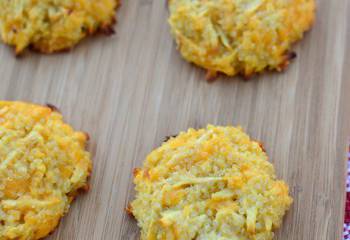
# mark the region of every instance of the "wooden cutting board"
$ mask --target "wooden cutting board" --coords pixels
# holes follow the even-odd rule
[[[241,125],[253,138],[262,140],[279,176],[288,182],[295,201],[285,220],[283,227],[277,234],[277,240],[341,240],[343,214],[345,166],[347,139],[350,134],[350,98],[346,91],[350,89],[350,0],[318,0],[318,18],[313,30],[295,47],[298,57],[286,72],[265,74],[246,81],[239,78],[222,79],[210,84],[205,81],[205,72],[182,60],[170,35],[167,20],[168,13],[165,0],[125,0],[118,12],[117,33],[111,37],[98,37],[85,41],[71,52],[46,56],[30,52],[21,58],[15,58],[10,48],[0,45],[0,95],[2,99],[31,101],[38,103],[52,103],[60,109],[66,120],[77,128],[89,132],[91,136],[90,149],[93,154],[94,169],[89,193],[81,197],[73,204],[70,212],[62,221],[58,229],[49,239],[71,240],[108,239],[138,239],[138,229],[134,220],[125,213],[124,209],[134,195],[131,173],[134,167],[140,166],[147,153],[161,144],[167,135],[175,134],[190,127],[204,127],[207,123]]]

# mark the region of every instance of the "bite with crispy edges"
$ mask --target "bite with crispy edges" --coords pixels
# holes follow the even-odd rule
[[[240,128],[230,127],[218,127],[209,125],[206,129],[195,130],[190,129],[169,140],[148,155],[141,169],[136,169],[134,173],[134,182],[136,186],[136,198],[130,205],[128,209],[136,218],[141,229],[141,240],[148,240],[259,240],[271,240],[274,235],[273,231],[281,226],[282,219],[292,202],[287,185],[282,181],[276,179],[274,168],[268,161],[267,156],[258,142],[253,141]]]
[[[89,153],[85,149],[87,135],[81,132],[77,132],[71,127],[63,122],[61,114],[48,107],[19,102],[10,102],[0,101],[0,240],[34,240],[43,238],[53,231],[57,226],[59,221],[68,210],[71,203],[80,190],[88,189],[87,181],[92,167]]]
[[[311,28],[315,15],[315,0],[309,0],[194,0],[169,0],[170,15],[169,20],[172,33],[178,45],[179,50],[184,58],[208,70],[208,77],[214,77],[218,72],[231,76],[239,74],[248,77],[256,73],[266,70],[283,70],[295,56],[291,49],[293,43],[302,38],[304,32]]]
[[[118,5],[118,0],[101,0],[97,1],[85,0],[63,0],[59,1],[53,0],[18,0],[14,1],[0,0],[0,28],[2,40],[9,45],[14,46],[17,54],[21,53],[25,48],[30,47],[44,53],[50,53],[70,49],[87,36],[98,32],[113,33],[112,27],[115,21],[115,10]]]

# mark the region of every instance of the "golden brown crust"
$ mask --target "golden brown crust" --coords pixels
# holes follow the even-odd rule
[[[85,134],[87,142],[88,141],[90,140],[90,134],[86,132],[82,132]]]
[[[166,136],[164,142],[166,142],[173,138],[177,137],[177,135],[169,135],[171,136]]]
[[[136,177],[141,171],[141,169],[139,168],[134,168],[133,171],[133,176]]]
[[[125,210],[129,216],[134,218],[133,212],[131,204],[127,204],[129,205],[125,208]]]
[[[217,79],[218,75],[218,72],[217,71],[207,70],[206,77],[205,77],[208,82],[213,82]]]
[[[60,113],[60,110],[54,105],[49,103],[48,102],[45,106],[51,109],[52,111]]]
[[[266,152],[266,150],[262,142],[258,141],[258,143],[263,152],[267,153]]]

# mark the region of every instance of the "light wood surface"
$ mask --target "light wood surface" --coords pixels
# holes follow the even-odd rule
[[[318,18],[313,30],[295,48],[299,56],[285,73],[270,73],[254,78],[247,82],[237,78],[220,80],[211,84],[204,80],[205,72],[182,60],[170,35],[166,20],[168,15],[165,0],[125,0],[118,12],[118,23],[115,36],[109,37],[98,37],[85,41],[69,53],[46,56],[30,53],[17,60],[10,48],[0,45],[0,95],[2,99],[31,101],[38,103],[52,103],[60,109],[66,120],[78,129],[89,132],[91,137],[89,148],[93,154],[94,169],[89,193],[79,198],[49,240],[94,239],[138,239],[138,229],[134,221],[123,210],[134,195],[131,172],[134,167],[140,166],[147,153],[161,144],[165,136],[175,134],[190,127],[203,127],[208,123],[242,125],[253,138],[263,141],[279,176],[288,182],[295,201],[285,220],[283,227],[277,234],[277,240],[341,240],[344,194],[345,162],[347,139],[350,134],[350,96],[346,95],[350,87],[350,2],[346,0],[319,0],[318,5]]]

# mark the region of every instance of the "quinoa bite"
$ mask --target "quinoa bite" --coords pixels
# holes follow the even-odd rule
[[[169,20],[171,31],[177,43],[180,52],[186,60],[208,70],[208,76],[212,77],[219,73],[223,73],[229,76],[240,75],[247,77],[265,70],[274,70],[281,71],[286,68],[295,55],[292,50],[292,45],[303,37],[303,33],[311,28],[315,15],[315,0],[169,0],[170,15]]]
[[[49,53],[71,49],[73,47],[84,38],[97,32],[102,32],[109,33],[113,32],[113,25],[115,22],[115,11],[118,5],[118,0],[101,0],[97,1],[85,0],[42,0],[38,1],[34,0],[18,0],[14,1],[0,0],[0,33],[3,41],[8,44],[15,47],[16,54],[19,54],[29,47],[44,53]]]
[[[142,168],[134,170],[134,180],[136,192],[135,200],[130,204],[128,211],[136,218],[141,229],[141,240],[241,240],[271,240],[274,235],[274,231],[281,226],[284,214],[289,208],[292,202],[286,183],[276,178],[274,169],[260,143],[252,140],[240,128],[230,127],[221,127],[209,125],[206,129],[190,129],[167,141],[148,155]]]
[[[12,102],[0,101],[0,240],[34,240],[44,238],[57,227],[60,220],[69,209],[71,203],[80,191],[88,189],[88,180],[92,167],[90,155],[85,149],[88,137],[86,133],[76,131],[70,126],[63,122],[61,114],[51,108],[22,102]]]

